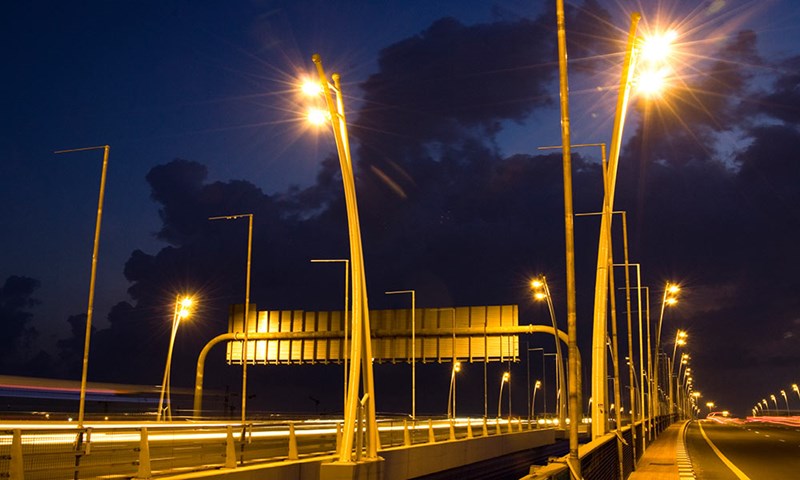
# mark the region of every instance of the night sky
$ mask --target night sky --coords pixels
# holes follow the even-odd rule
[[[0,202],[3,206],[0,257],[0,374],[79,379],[102,151],[54,155],[58,149],[111,145],[100,253],[89,381],[160,384],[175,294],[195,291],[200,309],[178,332],[172,385],[191,387],[198,352],[206,341],[227,329],[227,305],[243,302],[247,222],[208,222],[209,215],[255,214],[251,301],[261,309],[338,310],[342,299],[341,266],[312,264],[309,259],[347,257],[347,230],[339,165],[331,132],[307,125],[303,117],[309,101],[298,94],[297,80],[312,73],[311,54],[320,53],[328,73],[341,73],[356,172],[370,308],[409,308],[407,297],[383,295],[386,290],[415,289],[418,307],[519,304],[520,323],[549,324],[547,309],[532,300],[528,282],[534,275],[547,275],[561,328],[566,330],[563,193],[560,151],[539,151],[536,147],[560,144],[554,1],[272,1],[201,2],[163,1],[16,2],[6,7],[0,26],[5,55],[0,133]],[[697,390],[720,406],[745,415],[757,401],[800,381],[800,59],[800,7],[794,1],[652,1],[590,0],[566,3],[573,143],[609,142],[631,10],[642,12],[642,34],[667,26],[678,32],[668,89],[658,98],[631,97],[614,209],[628,211],[630,260],[642,264],[643,283],[651,288],[653,319],[657,319],[664,284],[676,281],[682,288],[678,304],[665,311],[662,348],[670,354],[676,329],[687,330]],[[279,411],[340,410],[341,366],[257,367],[250,370],[253,409]],[[588,360],[599,220],[580,216],[575,221],[579,345]],[[573,151],[575,212],[598,212],[602,205],[602,177],[599,148]],[[378,410],[409,411],[408,365],[376,365]],[[450,365],[424,365],[417,370],[426,394],[418,398],[418,412],[445,413]],[[458,379],[459,414],[483,414],[482,366],[467,364]],[[240,367],[224,366],[220,347],[211,354],[205,380],[208,388],[237,390]],[[525,413],[525,353],[511,374],[516,414]],[[489,406],[497,401],[497,387],[504,365],[489,368]],[[524,346],[554,348],[549,338],[520,337]],[[620,224],[615,220],[615,259],[622,260]],[[539,375],[541,358],[532,353],[534,375]],[[628,351],[623,324],[619,347]],[[623,321],[624,295],[616,301]]]

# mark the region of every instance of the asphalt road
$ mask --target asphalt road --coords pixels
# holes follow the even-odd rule
[[[691,423],[686,434],[686,446],[694,468],[696,478],[700,480],[793,480],[800,479],[800,425],[785,425],[762,422],[750,422],[734,419],[728,420],[703,420]]]

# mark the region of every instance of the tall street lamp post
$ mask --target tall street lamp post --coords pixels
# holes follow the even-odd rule
[[[578,452],[578,425],[581,415],[580,392],[578,385],[580,373],[578,369],[577,318],[574,237],[573,198],[571,148],[568,90],[568,78],[564,0],[556,0],[557,34],[559,70],[559,83],[563,181],[564,187],[565,258],[566,274],[568,347],[569,414],[570,420],[568,465],[573,475],[579,478],[581,470]]]
[[[461,362],[455,361],[452,366],[450,384],[448,398],[448,419],[454,419],[456,415],[456,375],[461,369]]]
[[[504,372],[501,378],[499,394],[498,401],[498,415],[497,413],[498,422],[501,417],[502,400],[503,388],[506,383],[510,383],[510,372]]]
[[[346,345],[347,347],[349,320],[348,315],[349,293],[349,259],[311,259],[311,263],[344,263],[344,296],[343,329],[344,335],[341,347],[341,353],[343,365],[344,387],[343,386],[344,403],[346,403],[348,371],[348,365],[346,351],[347,353]]]
[[[591,396],[595,399],[592,409],[592,438],[596,438],[606,433],[607,415],[605,403],[606,393],[606,364],[605,347],[607,332],[607,313],[609,268],[609,241],[611,229],[611,213],[613,209],[620,148],[629,95],[636,63],[635,50],[636,31],[641,15],[635,11],[631,16],[631,23],[623,65],[614,121],[607,169],[604,171],[605,185],[598,250],[593,321]]]
[[[792,386],[792,390],[796,393],[797,393],[799,400],[800,398],[800,387],[798,387],[798,384],[793,384]]]
[[[79,400],[78,428],[82,428],[85,414],[85,407],[86,391],[88,368],[88,362],[93,313],[99,245],[107,170],[110,145],[89,147],[56,151],[53,153],[59,154],[92,150],[103,149],[104,153],[103,158],[95,226],[89,288],[86,325],[84,343],[84,350],[82,362],[82,371]]]
[[[315,83],[315,91],[324,95],[327,112],[335,139],[344,189],[347,214],[353,289],[352,308],[352,323],[351,352],[346,404],[344,410],[344,426],[342,439],[338,451],[338,463],[351,463],[353,456],[353,449],[357,424],[357,412],[360,403],[359,392],[359,385],[363,383],[364,399],[367,410],[367,459],[377,459],[378,434],[375,416],[375,398],[370,325],[366,281],[353,167],[350,151],[345,112],[339,74],[332,74],[333,85],[329,82],[323,67],[320,55],[314,53],[312,60],[316,67],[319,81]],[[362,383],[362,368],[364,377]]]
[[[654,362],[653,376],[654,386],[656,393],[654,400],[654,410],[658,415],[659,411],[659,397],[657,393],[659,386],[659,358],[661,334],[665,309],[667,305],[671,306],[678,302],[675,296],[680,289],[677,285],[667,282],[665,286],[662,298],[660,314],[656,330]]]
[[[566,385],[564,373],[563,360],[560,344],[560,340],[556,334],[554,336],[556,355],[556,364],[557,386],[558,391],[563,392],[558,401],[559,411],[558,418],[561,426],[566,425]],[[530,283],[534,293],[534,299],[541,301],[546,301],[552,324],[554,331],[558,332],[558,327],[551,295],[546,279],[545,275],[541,275]]]
[[[249,311],[250,289],[252,246],[253,220],[253,214],[237,214],[233,215],[211,217],[208,219],[212,221],[219,220],[233,220],[241,218],[248,218],[248,230],[247,253],[246,270],[245,297],[243,325],[242,364],[242,382],[241,405],[241,421],[244,426],[246,419],[247,383],[247,370],[249,345],[248,341],[249,327]]]
[[[677,348],[679,346],[685,346],[686,343],[687,333],[679,329],[676,333],[673,349],[672,357],[669,363],[669,370],[668,374],[669,378],[669,413],[674,414],[674,394],[673,385],[676,380],[677,374],[673,380],[674,365]]]
[[[166,419],[172,421],[170,386],[171,380],[171,368],[173,349],[178,328],[182,319],[189,317],[193,303],[192,298],[187,296],[182,298],[179,294],[176,299],[172,321],[170,340],[168,350],[161,390],[157,415],[157,422],[163,419],[166,412]],[[167,403],[164,407],[165,394]]]
[[[532,394],[532,398],[529,411],[530,411],[529,420],[529,425],[532,418],[535,422],[535,410],[534,412],[535,406],[536,392],[541,386],[541,382],[540,380],[536,380]]]
[[[786,393],[785,390],[781,389],[780,392],[783,397],[785,401],[786,405],[787,416],[789,416],[791,415],[789,405],[788,398]]]

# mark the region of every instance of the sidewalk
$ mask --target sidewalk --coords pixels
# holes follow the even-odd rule
[[[688,458],[685,453],[682,436],[682,431],[687,422],[679,422],[671,425],[659,435],[657,439],[646,449],[636,466],[636,470],[629,476],[629,480],[675,480],[694,477],[689,463],[687,468]]]

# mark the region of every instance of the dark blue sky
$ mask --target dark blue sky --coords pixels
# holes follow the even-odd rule
[[[96,325],[105,330],[110,308],[122,300],[141,307],[154,274],[130,257],[138,249],[162,264],[168,242],[186,258],[208,251],[195,245],[196,228],[183,225],[177,216],[225,214],[224,207],[267,211],[260,235],[285,235],[255,245],[263,260],[259,305],[310,309],[316,303],[277,275],[313,275],[302,259],[345,254],[309,240],[337,219],[336,182],[326,183],[324,160],[334,152],[330,138],[311,132],[301,120],[305,102],[295,94],[293,81],[311,68],[310,54],[320,53],[328,71],[342,74],[366,203],[368,279],[376,307],[399,307],[381,296],[383,290],[430,285],[429,306],[526,302],[525,277],[544,271],[557,282],[563,267],[560,176],[532,169],[513,155],[536,155],[536,146],[560,144],[552,8],[549,2],[496,1],[252,2],[20,2],[6,9],[1,29],[8,66],[3,78],[0,180],[0,203],[5,206],[0,239],[0,282],[15,274],[39,280],[30,324],[40,332],[38,343],[55,353],[55,342],[70,333],[67,317],[85,311],[101,152],[53,155],[53,150],[108,144],[111,150],[98,279]],[[666,18],[681,32],[677,87],[642,130],[640,103],[632,101],[616,208],[631,210],[634,260],[652,266],[647,280],[655,290],[663,280],[685,281],[689,298],[677,317],[694,322],[701,341],[733,345],[708,347],[734,358],[761,359],[783,372],[798,361],[799,305],[779,296],[796,284],[784,270],[800,264],[798,253],[788,247],[798,240],[794,157],[799,103],[795,103],[800,47],[800,7],[789,1],[641,2],[643,32]],[[569,24],[573,142],[608,142],[624,41],[631,7],[625,2],[574,2]],[[581,151],[586,164],[576,206],[581,211],[597,210],[596,151]],[[584,287],[591,285],[596,225],[587,223],[578,229]],[[308,248],[293,265],[269,265],[271,241],[288,250]],[[771,308],[737,305],[757,275]],[[209,263],[210,278],[194,278],[187,267],[171,285],[195,282],[208,286],[226,277]],[[247,180],[264,198],[248,204],[237,180]],[[185,163],[148,173],[179,157],[206,167],[207,176]],[[218,201],[206,186],[222,181],[230,201]],[[725,370],[729,376],[744,375],[756,389],[758,368],[752,371]],[[189,170],[199,178],[197,189],[178,184]],[[771,328],[752,345],[753,321]],[[591,308],[590,289],[583,288],[578,300],[584,312]],[[763,389],[776,388],[787,379],[776,374]],[[399,188],[410,200],[406,204],[394,197]],[[775,211],[782,212],[780,227],[772,222]],[[131,284],[139,287],[138,296],[125,293]],[[529,189],[513,183],[531,178]],[[406,236],[426,244],[410,245]]]

